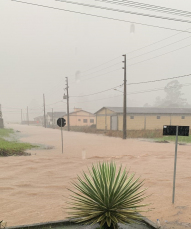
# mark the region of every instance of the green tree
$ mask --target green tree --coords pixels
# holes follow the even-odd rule
[[[159,96],[157,97],[156,98],[154,106],[159,107],[186,107],[190,105],[186,102],[188,101],[181,96],[185,95],[181,92],[182,86],[177,80],[174,80],[170,82],[165,86],[164,90],[166,94],[165,98],[163,99],[162,100]]]

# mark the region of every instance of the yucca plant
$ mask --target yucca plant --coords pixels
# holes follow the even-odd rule
[[[72,183],[76,190],[69,190],[72,192],[69,203],[70,205],[69,209],[72,210],[68,213],[72,216],[68,217],[75,220],[75,222],[85,224],[94,224],[99,223],[101,228],[117,228],[118,223],[126,224],[137,223],[142,223],[142,216],[138,213],[142,212],[139,210],[145,205],[140,203],[146,198],[145,193],[145,189],[140,190],[143,184],[143,181],[140,181],[140,178],[134,179],[135,174],[129,174],[126,169],[122,169],[121,165],[117,173],[116,166],[114,162],[110,163],[98,163],[96,166],[92,165],[91,171],[89,168],[89,176],[84,171],[81,179],[78,175],[78,181],[73,183]]]

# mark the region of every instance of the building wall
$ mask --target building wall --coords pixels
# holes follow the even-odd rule
[[[131,115],[127,115],[127,120],[126,118],[127,126],[127,130],[140,130],[144,129],[148,130],[161,129],[163,128],[163,125],[175,125],[190,126],[191,128],[191,115],[171,114],[173,115],[163,114],[158,114],[160,115],[154,114],[129,114]],[[107,124],[107,130],[110,130],[111,126],[111,118],[112,114],[117,115],[115,113],[107,109],[102,109],[101,111],[97,113],[97,129],[105,130]],[[123,127],[123,116],[122,114],[118,114],[118,130],[122,131]],[[131,119],[131,116],[134,116],[134,119]],[[182,119],[182,116],[185,116],[185,119]],[[161,116],[158,119],[157,116]]]
[[[144,115],[140,115],[133,114],[126,116],[127,129],[130,130],[139,130],[144,129],[145,116]],[[123,115],[118,115],[118,130],[123,130]],[[133,118],[135,119],[131,119],[131,116],[135,117]]]
[[[185,114],[185,119],[182,119],[181,116],[172,116],[171,120],[172,124],[170,125],[179,125],[186,126],[190,126],[190,130],[191,128],[191,116],[186,116]]]
[[[105,109],[100,110],[100,111],[97,116],[96,128],[102,130],[110,130],[111,126],[111,117],[110,117],[113,113],[114,115],[114,112],[110,110],[103,108]]]
[[[170,125],[170,115],[159,115],[158,116],[160,116],[160,119],[157,119],[157,115],[156,116],[155,114],[153,115],[147,115],[146,118],[146,129],[151,130],[158,129],[162,129],[163,127],[163,125]]]
[[[88,126],[95,125],[96,123],[96,119],[95,115],[89,113],[84,111],[80,111],[73,114],[70,114],[70,126]],[[64,117],[66,120],[66,127],[67,125],[67,115],[64,116]],[[92,122],[91,124],[90,120],[94,120],[93,124]],[[84,120],[87,120],[87,122],[84,122]]]

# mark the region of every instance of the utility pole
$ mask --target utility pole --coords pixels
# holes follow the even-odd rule
[[[43,93],[43,98],[44,112],[44,126],[46,129],[46,122],[45,109],[45,95]]]
[[[28,126],[29,124],[29,116],[28,109],[28,105],[27,108],[27,116]]]
[[[54,128],[53,117],[53,107],[52,110],[52,128]]]
[[[69,100],[68,87],[69,89],[68,84],[68,77],[66,77],[66,84],[67,98],[67,123],[68,131],[70,131],[70,127],[69,116]]]
[[[22,123],[22,108],[21,110],[21,125]]]
[[[123,55],[124,59],[123,64],[124,62],[124,68],[123,66],[124,72],[124,94],[123,109],[123,139],[126,139],[126,127],[127,129],[126,122],[126,104],[127,106],[126,101],[126,55]]]

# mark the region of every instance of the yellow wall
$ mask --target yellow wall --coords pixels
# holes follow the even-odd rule
[[[144,115],[140,116],[136,115],[138,116],[131,114],[133,115],[128,115],[126,119],[127,126],[127,130],[139,130],[144,129]],[[118,115],[118,130],[122,130],[123,128],[123,115]],[[134,119],[130,119],[130,116],[134,116]]]
[[[147,115],[146,118],[146,129],[149,130],[159,129],[163,129],[163,125],[170,125],[170,114],[169,116],[159,115],[160,117],[160,119],[157,119],[157,115]]]
[[[181,119],[181,116],[172,116],[171,121],[171,125],[179,125],[186,126],[190,126],[191,129],[191,116],[186,116],[185,114],[185,119]]]
[[[107,126],[107,130],[110,130],[110,116],[105,116],[107,117],[103,116],[97,116],[97,124],[96,125],[97,129],[104,130],[106,129],[105,122]]]
[[[128,115],[126,120],[127,122],[127,130],[141,130],[145,128],[145,116],[146,118],[146,130],[162,129],[164,124],[165,125],[177,125],[190,126],[191,128],[191,116],[185,115],[185,119],[181,119],[182,115],[159,115],[158,116],[160,116],[160,119],[157,119],[157,118],[157,114],[152,115],[148,115],[140,114],[141,115],[134,114],[130,114],[132,115]],[[105,120],[107,120],[106,122],[107,126],[107,130],[110,130],[111,126],[110,127],[111,121],[110,123],[111,118],[111,114],[115,114],[115,113],[109,110],[104,108],[98,113],[97,114],[97,129],[100,129],[105,130]],[[123,127],[123,115],[119,113],[118,118],[118,130],[122,131]],[[134,119],[130,119],[130,116],[134,116]],[[104,115],[107,114],[107,116]]]
[[[95,126],[96,122],[96,116],[87,112],[83,111],[77,111],[79,112],[71,113],[70,116],[70,126],[90,126],[94,124]],[[64,116],[64,117],[66,120],[66,127],[67,125],[67,115]],[[84,124],[83,119],[87,119],[87,123],[85,123]],[[94,123],[90,123],[90,119],[93,119],[94,121]]]

